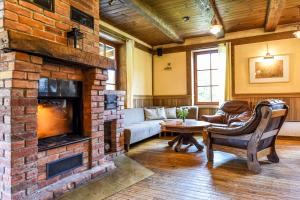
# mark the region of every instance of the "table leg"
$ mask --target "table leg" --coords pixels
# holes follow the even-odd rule
[[[208,138],[208,134],[207,129],[203,129],[202,134],[203,142],[206,146]]]
[[[183,136],[182,138],[181,136],[177,143],[175,147],[175,151],[178,152],[180,152],[183,140]]]
[[[193,143],[199,151],[202,151],[204,147],[200,144],[198,142],[192,135],[190,139],[191,143]]]
[[[177,141],[179,141],[180,138],[181,140],[181,135],[178,135],[177,137],[172,140],[168,142],[168,144],[170,147],[174,147],[173,146]]]

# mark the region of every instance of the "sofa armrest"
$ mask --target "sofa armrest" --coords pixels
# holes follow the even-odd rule
[[[124,132],[124,142],[126,145],[130,145],[131,137],[131,130],[130,129],[126,129],[125,127]]]
[[[203,121],[204,121],[212,123],[220,123],[220,124],[224,123],[224,116],[220,115],[203,115],[199,118]]]

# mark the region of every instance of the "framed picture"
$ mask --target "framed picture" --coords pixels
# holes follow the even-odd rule
[[[288,82],[289,80],[289,56],[287,55],[277,55],[279,56],[274,56],[274,58],[268,58],[260,57],[250,58],[249,60],[250,82],[251,83],[265,83],[284,82]]]

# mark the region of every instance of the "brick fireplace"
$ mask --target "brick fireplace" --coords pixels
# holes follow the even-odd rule
[[[123,128],[124,91],[104,91],[107,77],[107,68],[114,68],[114,62],[106,58],[99,56],[98,38],[99,32],[98,24],[99,18],[99,0],[92,0],[90,4],[80,0],[55,0],[55,7],[53,13],[27,1],[20,0],[16,1],[4,0],[0,5],[0,9],[2,14],[0,26],[0,122],[0,199],[52,199],[93,179],[115,167],[110,159],[123,152],[124,143]],[[78,24],[70,19],[71,6],[88,14],[94,18],[94,29]],[[82,49],[77,49],[67,44],[67,32],[75,26],[80,28],[84,36]],[[110,152],[105,152],[104,121],[111,121],[110,140]],[[106,95],[116,95],[116,108],[105,110]]]

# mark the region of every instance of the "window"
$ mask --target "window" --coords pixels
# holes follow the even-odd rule
[[[107,44],[100,42],[100,55],[111,59],[114,60],[115,60],[116,48]]]
[[[106,82],[106,90],[116,90],[116,71],[114,70],[110,70],[109,68],[108,73],[108,80]]]
[[[194,70],[195,92],[195,104],[218,104],[219,98],[219,87],[220,73],[219,66],[220,68],[219,61],[219,55],[216,49],[211,51],[207,51],[199,52],[194,53],[194,64],[195,70]]]
[[[81,24],[92,29],[94,29],[94,17],[91,16],[73,7],[71,7],[71,18],[72,20]]]
[[[44,9],[48,10],[52,12],[54,12],[54,0],[27,0],[27,1],[32,3]]]
[[[100,55],[108,58],[114,60],[116,60],[116,47],[112,46],[114,45],[109,45],[103,42],[100,42]],[[116,76],[116,70],[110,69],[108,71],[108,80],[106,82],[106,90],[116,90],[116,83],[117,85]]]

